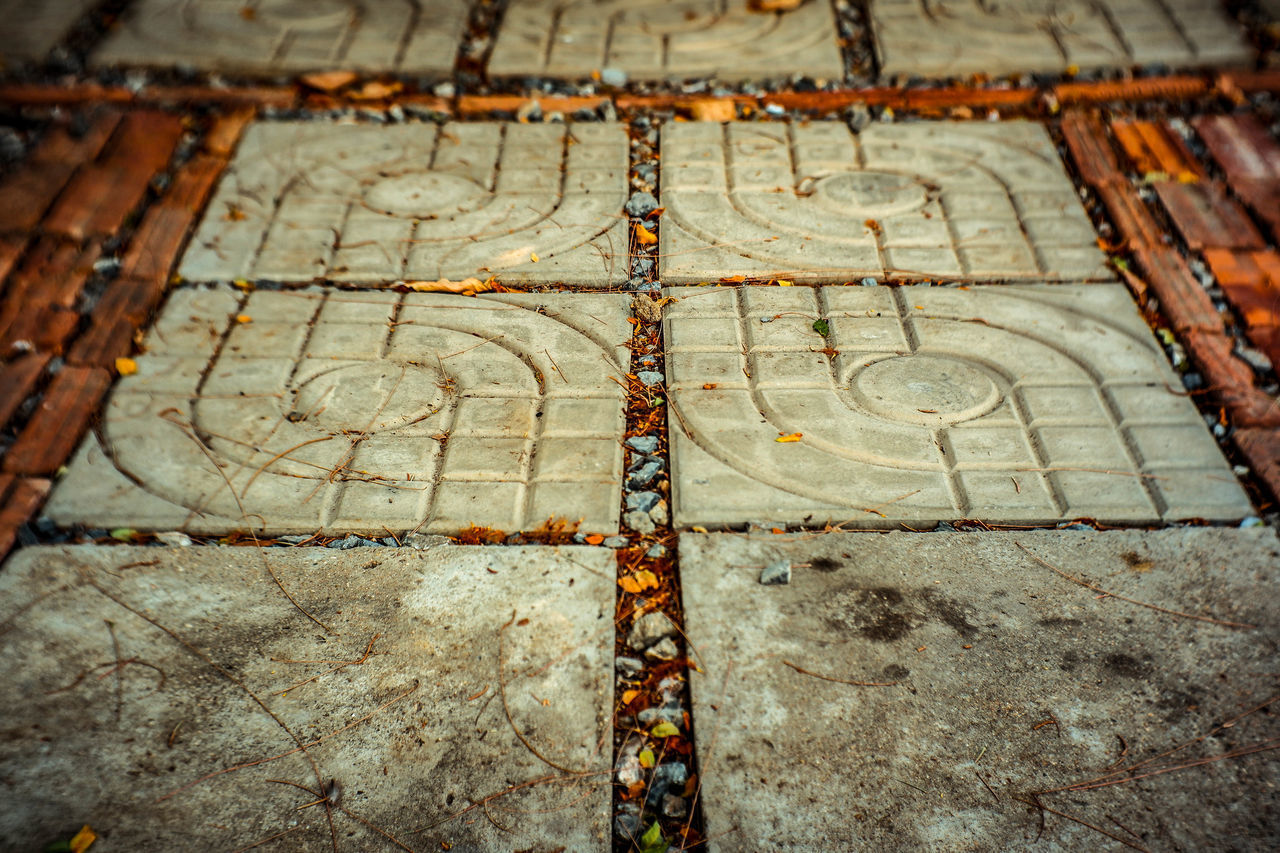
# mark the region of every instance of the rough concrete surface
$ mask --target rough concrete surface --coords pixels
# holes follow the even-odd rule
[[[332,819],[340,851],[397,850],[373,825],[414,850],[546,849],[608,850],[612,627],[614,563],[612,552],[583,547],[490,549],[443,546],[423,552],[391,550],[40,547],[20,551],[0,576],[0,766],[7,803],[0,811],[0,851],[36,851],[88,824],[102,837],[92,851],[236,850],[281,834],[263,850],[331,850],[330,825],[315,790],[335,779],[341,788]]]
[[[525,281],[603,287],[627,280],[628,237],[626,219],[628,142],[620,124],[537,124],[501,123],[360,125],[325,122],[261,122],[248,129],[182,261],[179,272],[190,281],[262,278],[281,281],[309,281],[317,277],[356,282],[496,276],[504,281]]]
[[[310,290],[241,292],[233,287],[183,288],[173,294],[149,335],[135,374],[122,378],[110,396],[99,432],[87,438],[45,510],[60,523],[219,533],[245,528],[275,533],[357,532],[380,536],[405,531],[452,532],[476,524],[508,531],[535,528],[554,515],[582,522],[584,531],[617,531],[623,467],[623,378],[629,360],[627,296],[614,294],[495,294],[477,298],[446,294]]]
[[[1075,822],[1027,805],[1033,793],[1100,779],[1146,778],[1087,790],[1040,794],[1042,806],[1072,816],[1147,850],[1274,850],[1280,843],[1280,767],[1274,751],[1236,756],[1237,751],[1280,744],[1280,724],[1275,713],[1280,617],[1273,604],[1280,575],[1280,544],[1270,529],[1187,529],[1156,532],[908,533],[757,537],[681,534],[679,546],[687,629],[700,669],[691,676],[706,830],[711,850],[1122,850],[1123,843]],[[1031,554],[1106,591],[1160,607],[1257,627],[1235,628],[1170,615],[1082,588],[1032,559]],[[790,559],[794,572],[789,585],[761,586],[760,569],[781,559]],[[828,679],[885,683],[893,686],[855,686]],[[1271,705],[1218,729],[1269,700]]]
[[[1085,69],[1154,64],[1196,66],[1247,63],[1252,55],[1240,28],[1215,0],[1057,0],[1051,4],[1034,0],[999,5],[973,0],[876,0],[871,6],[871,18],[883,73],[940,76],[982,73],[995,75],[1032,71],[1057,72],[1073,67]]]
[[[40,60],[63,39],[73,24],[95,4],[95,0],[0,0],[0,58],[7,60]]]
[[[93,55],[94,64],[175,65],[212,70],[248,72],[299,72],[340,68],[370,72],[389,71],[423,74],[447,74],[452,71],[458,43],[465,31],[467,12],[466,0],[380,0],[372,3],[349,0],[138,0],[130,4],[122,21]]]
[[[749,11],[745,3],[716,0],[653,0],[641,4],[612,0],[512,0],[505,13],[487,72],[495,76],[531,76],[581,79],[607,68],[623,72],[630,78],[642,80],[680,79],[708,75],[725,80],[779,78],[800,74],[821,78],[841,77],[843,70],[832,9],[828,3],[806,3],[793,10],[763,14]]]
[[[1251,513],[1251,505],[1125,288],[1117,284],[977,287],[671,288],[664,313],[675,524],[723,526],[762,521],[882,527],[971,518],[993,523],[1047,523],[1084,516],[1119,524],[1202,518],[1235,521]]]
[[[667,209],[662,221],[660,271],[665,284],[711,282],[734,276],[842,282],[867,276],[906,278],[957,278],[981,280],[1110,280],[1092,225],[1044,127],[1032,122],[922,122],[899,125],[874,124],[855,136],[843,122],[817,121],[800,125],[702,122],[668,123],[662,132],[661,203]]]

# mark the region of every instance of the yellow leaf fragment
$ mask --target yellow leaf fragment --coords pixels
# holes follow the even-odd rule
[[[136,373],[138,369],[136,361],[130,358],[123,357],[115,359],[115,366],[117,374],[121,376],[128,376]]]
[[[786,287],[793,286],[793,281],[790,280],[778,279],[776,283],[780,286]]]
[[[530,258],[532,262],[536,263],[540,260],[538,255],[535,253],[531,253]]]
[[[696,100],[689,104],[690,113],[692,118],[697,121],[727,122],[736,120],[736,109],[733,100],[722,98],[705,98]]]
[[[672,723],[668,721],[664,721],[659,723],[651,730],[650,734],[655,737],[665,738],[666,737],[678,736],[680,733],[679,729]]]
[[[641,223],[637,223],[634,230],[636,242],[640,245],[646,246],[655,244],[658,241],[656,235]]]
[[[616,583],[626,592],[633,594],[638,594],[642,592],[642,588],[638,582],[632,577],[623,577]]]
[[[336,70],[307,74],[300,77],[300,82],[306,86],[324,92],[334,92],[356,81],[358,75],[353,71]]]
[[[641,590],[648,589],[654,589],[658,587],[658,581],[654,573],[648,570],[642,570],[635,573],[634,577],[636,581],[640,586]]]
[[[798,442],[802,439],[803,433],[795,433],[782,435],[775,439],[776,442],[781,443],[791,443]]]
[[[69,843],[69,847],[72,853],[85,853],[93,843],[97,840],[97,836],[90,826],[86,824],[72,838]]]
[[[435,281],[420,281],[406,282],[405,286],[416,292],[435,292],[456,293],[467,295],[496,290],[493,278],[483,282],[478,278],[471,277],[458,281],[452,281],[448,279],[442,279]]]
[[[252,316],[245,314],[238,314],[235,319],[237,323],[242,324],[247,324],[252,322]]]
[[[638,758],[639,762],[643,768],[649,768],[653,766],[655,762],[655,757],[652,751],[648,749],[644,749],[639,753]]]
[[[238,279],[233,281],[234,286],[246,292],[254,290],[255,286],[252,282],[244,279]]]
[[[622,694],[622,701],[623,705],[629,705],[640,693],[640,691],[636,689],[627,689]]]

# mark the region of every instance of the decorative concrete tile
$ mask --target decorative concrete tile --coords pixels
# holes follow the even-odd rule
[[[1280,841],[1273,791],[1277,766],[1265,756],[1236,755],[1280,738],[1280,720],[1264,706],[1274,698],[1280,620],[1272,603],[1280,576],[1280,544],[1272,530],[1198,529],[1154,532],[1055,531],[1018,534],[835,534],[805,538],[680,535],[679,551],[687,634],[699,666],[691,675],[701,801],[711,850],[1025,850],[1033,839],[1054,850],[1121,849],[1091,828],[1023,805],[1036,793],[1099,779],[1097,789],[1040,794],[1039,803],[1153,850],[1274,849]],[[1031,555],[1066,573],[1133,600],[1238,626],[1196,621],[1097,594],[1059,576]],[[760,570],[783,560],[792,566],[789,585],[761,585]]]
[[[422,74],[449,74],[453,69],[457,46],[465,31],[468,4],[463,0],[379,0],[376,4],[351,0],[139,0],[131,4],[122,21],[90,59],[98,66],[117,64],[156,66],[176,65],[203,69],[258,73],[299,72],[339,68],[370,72],[398,72]]]
[[[882,527],[972,518],[994,523],[1049,523],[1083,516],[1120,524],[1196,518],[1235,520],[1251,513],[1250,503],[1122,285],[961,288],[920,287],[675,288],[665,317],[675,520],[678,525],[724,526],[763,521]]]
[[[0,744],[0,771],[14,800],[0,811],[0,849],[42,849],[88,823],[109,850],[332,850],[329,819],[315,792],[337,781],[331,817],[343,850],[397,849],[382,831],[415,850],[552,849],[609,851],[614,561],[611,551],[582,547],[462,548],[444,545],[428,549],[294,549],[42,547],[20,551],[0,574],[0,675],[7,687],[0,699],[7,735]],[[472,803],[488,796],[493,823]],[[582,776],[550,769],[538,755],[566,769]]]
[[[39,61],[64,38],[71,26],[95,4],[95,0],[0,0],[0,59]]]
[[[1066,70],[1070,67],[1099,68],[1154,64],[1200,66],[1249,63],[1253,57],[1240,29],[1214,0],[1066,0],[1054,3],[1027,2],[997,6],[970,0],[876,0],[870,12],[883,75],[908,74],[938,76]]]
[[[192,281],[241,278],[301,281],[324,278],[363,282],[495,275],[506,281],[605,286],[627,280],[628,236],[624,205],[627,199],[628,141],[619,124],[526,124],[482,122],[469,124],[369,126],[308,122],[259,123],[248,130],[180,266],[181,275]]]
[[[727,3],[716,0],[661,0],[640,4],[606,0],[513,0],[506,9],[488,69],[490,76],[523,76],[585,78],[605,68],[619,69],[635,80],[673,80],[708,75],[727,80],[781,78],[799,74],[822,78],[840,78],[844,73],[831,6],[823,2],[806,3],[790,12],[752,13],[745,3]]]
[[[1093,228],[1044,128],[1028,121],[998,123],[933,122],[869,127],[855,137],[842,122],[815,122],[803,125],[744,123],[671,123],[663,128],[661,201],[666,210],[661,229],[661,274],[667,283],[697,283],[735,276],[838,282],[861,277],[1072,280],[1110,279]]]
[[[553,515],[583,521],[583,529],[612,533],[618,527],[624,419],[621,381],[629,360],[626,297],[609,294],[463,296],[369,292],[259,291],[245,297],[229,289],[176,291],[151,333],[136,373],[121,380],[109,399],[99,437],[86,441],[46,509],[57,522],[210,532],[250,529],[275,533],[453,531],[474,524],[508,530],[531,529]]]

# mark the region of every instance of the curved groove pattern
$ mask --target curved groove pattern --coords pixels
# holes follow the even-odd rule
[[[1178,383],[1124,288],[1116,285],[963,289],[926,288],[677,288],[666,318],[668,380],[672,405],[687,433],[673,429],[674,509],[679,524],[724,525],[754,521],[845,521],[869,527],[970,517],[993,523],[1048,523],[1082,516],[1138,524],[1195,517],[1230,519],[1248,514],[1249,503],[1189,401],[1172,390]],[[828,322],[822,335],[812,327],[818,318]],[[778,437],[797,433],[801,440],[779,443]]]
[[[1013,121],[999,124],[944,122],[871,126],[855,137],[841,122],[814,122],[807,125],[686,123],[669,125],[663,132],[662,201],[667,211],[663,222],[661,268],[665,281],[692,283],[739,275],[751,278],[783,277],[835,282],[866,276],[992,280],[1109,280],[1091,225],[1044,129],[1035,123]]]
[[[124,19],[91,58],[95,65],[126,64],[155,66],[178,65],[203,69],[249,72],[298,72],[339,68],[371,72],[393,71],[438,74],[452,72],[457,46],[465,31],[468,4],[461,0],[211,0],[139,0],[131,5]]]
[[[584,520],[588,530],[616,531],[621,472],[622,391],[617,381],[627,368],[626,298],[606,294],[516,295],[474,299],[449,295],[259,291],[243,298],[217,289],[179,291],[161,317],[136,374],[122,379],[107,407],[100,445],[91,439],[51,507],[59,516],[109,524],[100,514],[126,511],[135,526],[178,527],[212,533],[248,527],[273,533],[358,530],[371,533],[417,529],[455,531],[473,523],[508,530],[534,528],[552,514]],[[132,483],[134,499],[100,502],[93,478]]]
[[[248,130],[182,263],[181,274],[190,280],[250,278],[296,281],[326,278],[360,282],[498,275],[504,280],[600,286],[627,280],[626,179],[628,160],[626,134],[617,124],[531,125],[486,122],[448,125],[346,126],[308,122],[259,123]]]
[[[512,0],[506,12],[488,69],[491,76],[537,76],[585,78],[607,66],[621,69],[634,79],[659,80],[711,75],[727,80],[768,76],[785,77],[797,74],[828,78],[842,76],[843,66],[836,40],[836,27],[830,4],[823,2],[806,3],[791,11],[769,14],[751,13],[740,0],[655,0],[641,4],[623,0]]]

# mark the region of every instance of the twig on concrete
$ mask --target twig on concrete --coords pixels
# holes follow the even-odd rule
[[[871,682],[847,680],[824,675],[807,670],[789,661],[783,660],[783,664],[802,674],[817,678],[826,681],[854,686],[881,687],[894,686],[900,683],[899,681],[889,682]]]

